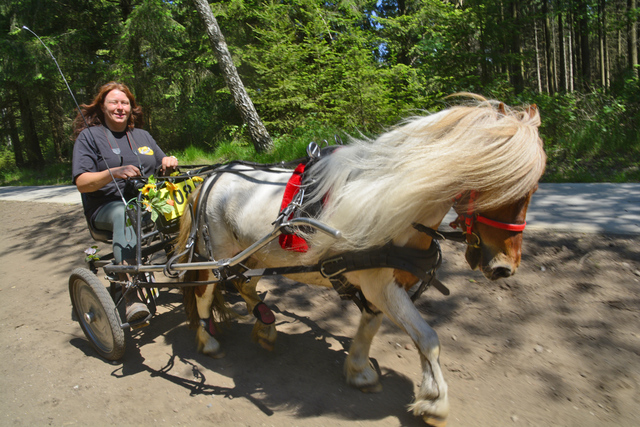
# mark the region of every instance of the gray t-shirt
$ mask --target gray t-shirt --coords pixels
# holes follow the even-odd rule
[[[86,172],[98,172],[125,165],[133,165],[139,168],[143,177],[147,177],[155,172],[165,155],[150,134],[144,130],[135,128],[126,132],[114,132],[103,126],[96,126],[82,130],[75,141],[72,164],[72,175],[74,184],[78,176]],[[114,182],[111,182],[96,192],[82,193],[82,198],[85,216],[91,221],[99,207],[108,202],[121,199]],[[125,180],[117,179],[117,184],[127,199],[137,196],[135,193],[125,194]],[[111,133],[114,138],[110,141],[107,132]]]

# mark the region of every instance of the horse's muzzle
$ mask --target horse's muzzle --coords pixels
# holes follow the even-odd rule
[[[502,266],[493,269],[490,274],[490,279],[493,280],[510,277],[513,273],[513,271],[510,267],[506,267]]]

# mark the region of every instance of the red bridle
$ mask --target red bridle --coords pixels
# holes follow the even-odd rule
[[[490,219],[475,212],[476,206],[475,201],[477,197],[477,193],[475,190],[469,191],[469,200],[466,213],[458,213],[458,218],[449,225],[454,229],[461,225],[468,237],[475,235],[477,240],[476,247],[480,242],[480,238],[473,231],[474,222],[478,222],[494,228],[515,232],[522,232],[526,226],[526,222],[519,224],[502,222]],[[463,198],[463,192],[454,199],[454,206]]]

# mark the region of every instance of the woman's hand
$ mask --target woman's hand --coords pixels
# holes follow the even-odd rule
[[[126,165],[110,169],[111,175],[108,170],[97,172],[85,172],[76,177],[76,185],[80,193],[85,193],[99,190],[112,181],[112,176],[117,179],[126,179],[141,176],[139,168],[132,165]]]
[[[162,159],[162,163],[160,168],[162,176],[163,175],[165,175],[169,169],[169,172],[173,171],[178,165],[178,161],[176,157],[172,156],[167,156]]]
[[[118,167],[110,169],[115,178],[125,179],[130,178],[141,176],[141,173],[138,167],[131,165],[127,165]]]

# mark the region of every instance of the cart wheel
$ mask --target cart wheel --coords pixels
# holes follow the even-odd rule
[[[125,349],[124,333],[120,325],[120,319],[113,300],[106,288],[92,272],[84,268],[77,268],[72,273],[69,280],[69,290],[73,309],[83,331],[95,350],[103,357],[109,360],[118,360],[124,355]]]

